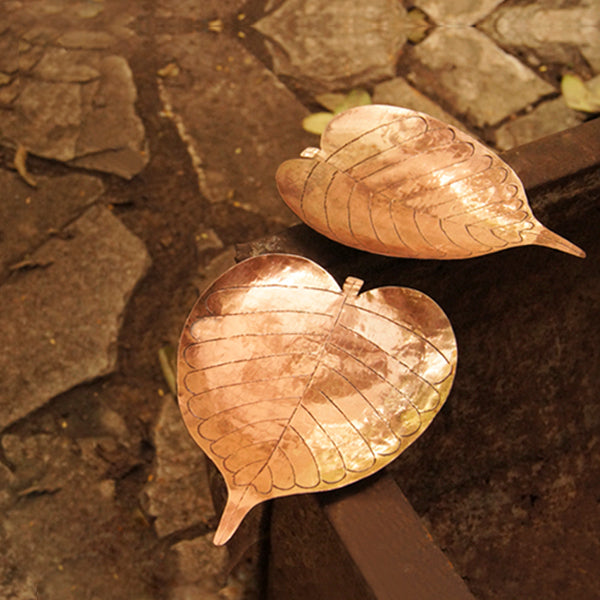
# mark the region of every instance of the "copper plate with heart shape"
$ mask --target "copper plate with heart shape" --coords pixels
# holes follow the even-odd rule
[[[424,431],[445,401],[453,381],[457,355],[455,337],[447,317],[435,302],[417,290],[387,286],[360,293],[362,281],[349,277],[341,289],[329,273],[310,260],[292,255],[272,254],[248,259],[223,274],[203,293],[190,314],[182,334],[178,354],[178,395],[183,418],[191,435],[222,473],[228,488],[228,500],[214,539],[216,544],[226,543],[250,509],[264,500],[281,496],[334,489],[354,482],[382,468],[401,453]]]
[[[370,105],[350,109],[340,114],[329,123],[321,138],[321,148],[307,148],[300,158],[286,161],[278,169],[276,179],[283,201],[311,228],[340,243],[373,253],[392,256],[425,259],[463,259],[491,253],[511,247],[533,244],[550,247],[579,257],[586,256],[580,248],[545,227],[533,216],[523,186],[513,169],[491,150],[471,136],[426,114],[394,106]]]

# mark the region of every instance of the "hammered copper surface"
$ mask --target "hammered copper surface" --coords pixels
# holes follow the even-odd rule
[[[286,161],[278,169],[276,178],[280,194],[288,206],[307,224],[322,234],[340,243],[374,253],[402,257],[434,259],[453,259],[474,257],[516,246],[534,244],[552,248],[581,257],[586,255],[578,247],[544,227],[532,214],[522,183],[512,169],[493,152],[470,136],[426,114],[391,106],[372,105],[349,109],[331,121],[321,138],[321,149],[307,148],[298,159]]]
[[[216,545],[227,542],[251,507],[272,497],[338,488],[369,475],[392,460],[423,432],[447,398],[455,373],[456,345],[450,323],[440,308],[424,294],[407,288],[385,287],[358,294],[363,282],[349,277],[341,290],[330,274],[306,258],[273,253],[249,259],[227,271],[202,294],[186,322],[179,347],[178,382],[180,408],[191,435],[221,471],[229,491],[228,501],[214,539]]]

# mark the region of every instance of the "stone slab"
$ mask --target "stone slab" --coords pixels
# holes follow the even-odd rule
[[[84,83],[100,78],[100,73],[97,69],[81,60],[84,57],[71,53],[66,48],[58,48],[48,47],[45,52],[35,66],[31,71],[34,77],[42,79],[48,82],[61,82]]]
[[[202,227],[195,233],[194,237],[197,255],[198,258],[209,252],[216,252],[223,249],[224,245],[223,243],[214,230],[206,227]]]
[[[182,541],[174,545],[171,550],[176,554],[177,572],[177,584],[170,592],[169,600],[192,600],[199,598],[206,600],[222,600],[224,596],[218,593],[224,586],[228,560],[227,548],[214,546],[209,536],[204,536],[195,539]]]
[[[97,65],[100,76],[98,87],[92,97],[85,103],[86,109],[82,119],[76,144],[76,155],[72,161],[74,165],[106,171],[128,178],[140,172],[149,160],[144,128],[142,123],[135,111],[137,92],[129,65],[122,56],[104,56]]]
[[[197,272],[192,278],[191,283],[197,291],[197,296],[204,292],[213,282],[214,280],[236,264],[236,251],[234,246],[228,246],[210,259],[208,263],[203,268],[201,265]]]
[[[2,451],[14,470],[10,491],[13,500],[2,507],[0,514],[0,543],[3,549],[0,564],[0,597],[28,600],[51,599],[74,600],[82,598],[125,600],[154,598],[151,579],[153,565],[147,551],[140,548],[140,539],[149,545],[147,525],[135,515],[130,506],[120,506],[115,499],[115,480],[104,477],[101,458],[80,452],[80,440],[70,437],[69,431],[54,430],[35,434],[14,433],[2,436]]]
[[[116,43],[116,38],[108,32],[102,31],[76,30],[70,30],[61,35],[57,40],[57,43],[66,48],[87,49],[106,49]]]
[[[9,2],[7,8],[9,12],[18,13],[25,13],[26,16],[44,19],[59,16],[65,20],[92,19],[104,11],[106,3],[105,0],[100,1],[82,2],[74,2],[71,0],[28,0],[25,2],[17,1]]]
[[[73,174],[57,177],[36,176],[37,187],[33,188],[28,185],[15,173],[0,170],[0,188],[3,192],[3,198],[0,204],[0,281],[8,274],[10,265],[26,258],[26,254],[34,249],[78,216],[104,192],[104,186],[98,178],[80,174]]]
[[[214,518],[214,510],[210,496],[204,453],[193,441],[186,429],[175,399],[170,395],[166,395],[159,419],[154,429],[153,440],[156,452],[154,476],[145,486],[143,503],[148,514],[154,518],[154,527],[158,536],[162,538],[175,532],[187,529],[199,523],[206,524],[209,519]]]
[[[245,209],[286,225],[296,222],[296,218],[279,197],[275,183],[275,172],[281,162],[298,154],[315,140],[301,129],[301,121],[309,112],[281,82],[238,42],[223,35],[206,32],[189,34],[159,36],[158,47],[164,65],[175,63],[178,69],[175,75],[161,80],[160,85],[165,114],[173,118],[188,149],[197,172],[202,193],[213,203],[230,202]]]
[[[0,135],[14,147],[22,145],[31,153],[42,157],[64,161],[74,158],[77,139],[82,117],[81,85],[76,82],[51,82],[40,80],[20,81],[21,92],[8,109],[0,111],[1,126]]]
[[[412,4],[419,8],[429,16],[436,24],[452,26],[469,26],[475,24],[493,11],[503,0],[455,0],[451,3],[444,0],[413,0]]]
[[[240,13],[247,1],[243,0],[203,0],[201,3],[196,0],[159,0],[156,4],[156,16],[163,18],[171,18],[201,20],[212,20],[218,18],[224,19]]]
[[[351,88],[394,75],[397,59],[413,25],[401,3],[391,0],[374,0],[365,5],[349,0],[286,0],[281,7],[254,24],[255,28],[268,38],[268,46],[273,58],[273,67],[276,74],[291,76],[300,81],[314,93],[342,87]]]
[[[568,107],[563,98],[559,97],[541,104],[530,113],[507,122],[498,128],[495,132],[495,144],[498,149],[505,150],[522,145],[541,138],[578,125],[585,119],[585,115]]]
[[[71,29],[63,25],[39,25],[39,15],[32,17],[29,6],[22,9],[15,18],[25,20],[0,34],[0,55],[0,71],[11,74],[10,84],[0,89],[0,143],[12,147],[23,145],[30,153],[87,168],[114,173],[125,178],[131,178],[142,170],[149,160],[144,127],[135,110],[137,92],[129,66],[125,58],[109,53],[118,39],[113,31],[122,32],[123,26],[111,26],[111,31]]]
[[[414,56],[421,65],[415,65],[409,79],[421,89],[444,100],[458,112],[464,114],[478,126],[493,125],[556,90],[515,58],[502,50],[486,35],[471,27],[447,27],[434,30],[427,39],[415,47]]]
[[[469,132],[465,125],[448,113],[435,102],[409,84],[404,78],[396,77],[376,85],[373,94],[373,104],[387,104],[406,108],[428,114],[444,122],[452,125],[464,131]]]
[[[572,63],[575,53],[581,52],[596,74],[600,72],[600,10],[596,1],[577,1],[574,6],[564,7],[550,3],[533,3],[523,6],[517,5],[501,7],[480,24],[481,29],[505,47],[514,47],[522,52],[532,51],[542,60],[552,63]]]
[[[104,207],[92,207],[65,230],[62,238],[52,238],[31,255],[32,261],[45,266],[17,273],[0,288],[0,304],[4,307],[0,317],[0,335],[3,352],[0,356],[3,395],[0,399],[0,429],[16,421],[47,402],[51,398],[81,383],[111,372],[116,365],[116,344],[124,308],[135,286],[149,268],[150,260],[144,244]]]

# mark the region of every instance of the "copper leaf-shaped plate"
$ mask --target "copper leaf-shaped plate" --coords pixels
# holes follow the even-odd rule
[[[285,161],[278,169],[276,178],[280,194],[288,206],[308,225],[322,234],[343,244],[378,254],[425,259],[452,259],[473,257],[520,245],[535,244],[549,247],[581,257],[586,255],[578,247],[544,227],[533,216],[522,184],[512,169],[493,152],[470,136],[426,114],[392,106],[370,105],[347,110],[332,120],[321,137],[321,149],[309,148],[302,153],[303,158]]]
[[[369,475],[391,461],[424,431],[447,397],[455,374],[456,346],[450,323],[440,308],[424,294],[408,288],[385,287],[358,294],[363,282],[348,277],[342,291],[331,275],[310,260],[290,255],[274,254],[248,259],[223,274],[204,292],[190,314],[181,337],[178,360],[179,405],[190,434],[222,472],[230,495],[214,539],[216,544],[226,543],[250,508],[273,497],[338,488]]]

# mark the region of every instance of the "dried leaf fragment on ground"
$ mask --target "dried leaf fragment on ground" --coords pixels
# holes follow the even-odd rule
[[[567,105],[574,110],[591,113],[596,113],[600,112],[600,75],[586,82],[576,75],[566,74],[561,81],[561,91]]]
[[[158,352],[158,356],[159,362],[163,376],[171,394],[176,395],[176,366],[177,362],[175,349],[171,345],[167,345],[160,348]]]
[[[304,119],[302,123],[303,128],[307,131],[314,134],[321,135],[330,121],[334,116],[351,108],[371,104],[371,98],[368,92],[362,89],[355,89],[346,94],[336,93],[326,93],[316,97],[317,102],[332,112],[319,112],[311,114]]]
[[[16,151],[14,159],[14,164],[17,171],[21,177],[26,183],[32,187],[37,187],[37,183],[36,181],[27,170],[26,162],[28,154],[27,149],[21,144],[19,144]]]

